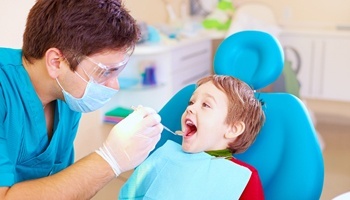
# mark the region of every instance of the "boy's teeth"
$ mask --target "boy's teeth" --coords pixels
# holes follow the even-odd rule
[[[193,122],[189,120],[187,120],[186,123],[186,125],[193,125]]]

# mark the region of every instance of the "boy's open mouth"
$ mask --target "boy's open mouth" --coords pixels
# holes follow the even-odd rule
[[[197,131],[197,127],[196,126],[191,120],[187,119],[185,122],[186,126],[186,129],[184,135],[186,136],[190,136],[194,135]]]

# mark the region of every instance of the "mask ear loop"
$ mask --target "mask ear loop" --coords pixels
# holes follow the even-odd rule
[[[59,82],[57,77],[56,80],[56,81],[61,89],[64,91],[65,91],[60,83]]]
[[[76,75],[78,75],[84,82],[88,83],[91,79],[91,77],[89,81],[85,80],[77,71],[74,71]],[[85,68],[82,68],[84,72],[86,75],[87,76],[89,77],[84,69]]]
[[[78,75],[85,83],[87,83],[90,81],[86,81],[79,73],[76,72],[78,71],[74,71],[74,73]],[[80,60],[78,60],[78,59],[74,57],[76,59],[74,59],[77,63],[77,65],[80,65]],[[89,76],[83,67],[81,67],[83,70],[86,76],[89,77]],[[56,77],[56,80],[61,88],[63,89],[63,88],[59,82],[58,81]],[[69,63],[66,57],[63,57],[65,61],[69,64]]]

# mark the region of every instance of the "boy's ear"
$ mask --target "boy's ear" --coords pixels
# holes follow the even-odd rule
[[[60,65],[63,60],[63,56],[60,50],[56,48],[51,48],[47,50],[45,54],[45,62],[47,70],[48,73],[50,77],[55,78],[57,78],[60,72],[61,66],[62,65]]]
[[[225,138],[230,139],[235,138],[242,134],[244,132],[245,128],[245,123],[241,121],[237,121],[239,122],[235,122],[234,125],[233,124],[225,134]]]

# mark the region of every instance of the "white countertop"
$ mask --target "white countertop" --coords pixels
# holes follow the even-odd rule
[[[166,39],[159,43],[151,44],[153,43],[145,43],[136,45],[133,55],[148,55],[157,54],[169,51],[178,48],[194,43],[204,40],[211,40],[211,37],[207,36],[209,35],[201,35],[196,36],[192,37],[188,37],[179,39]]]
[[[312,27],[300,27],[286,28],[282,28],[281,33],[281,35],[300,34],[312,36],[329,36],[350,37],[350,25],[338,25],[340,26],[336,26]]]

